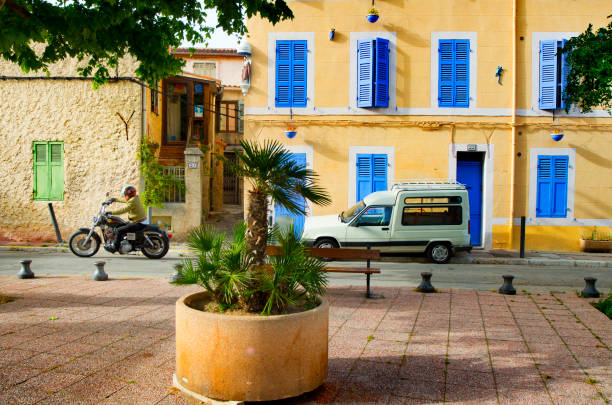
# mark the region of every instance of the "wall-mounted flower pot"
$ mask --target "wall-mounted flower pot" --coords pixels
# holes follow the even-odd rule
[[[293,138],[297,135],[297,131],[293,130],[293,131],[286,130],[288,131],[284,131],[286,136],[291,139],[292,138]]]
[[[366,17],[367,21],[371,23],[375,23],[379,18],[379,16],[375,14],[368,14]]]
[[[612,240],[608,241],[602,240],[590,240],[580,239],[580,247],[582,251],[587,252],[608,252],[612,251]]]
[[[563,138],[564,134],[562,133],[551,133],[550,135],[553,140],[558,142],[559,141]]]
[[[329,33],[329,40],[334,40],[335,34],[335,29],[331,29]]]

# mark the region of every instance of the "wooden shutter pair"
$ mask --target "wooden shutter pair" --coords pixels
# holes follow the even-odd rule
[[[361,201],[364,197],[373,192],[387,190],[387,154],[357,154],[357,201]]]
[[[307,99],[307,41],[277,41],[276,46],[276,80],[275,103],[276,107],[306,107]]]
[[[469,107],[469,64],[470,44],[470,40],[455,40],[439,40],[438,98],[438,107]]]
[[[537,192],[536,217],[544,217],[565,218],[567,215],[567,199],[568,167],[569,157],[565,155],[558,156],[554,155],[538,155],[537,178]]]
[[[382,38],[358,40],[357,47],[357,106],[363,108],[375,107],[388,108],[389,104],[389,41]]]
[[[565,89],[569,72],[569,65],[567,61],[566,54],[561,54],[561,49],[568,40],[559,41],[555,40],[546,40],[540,41],[539,60],[539,109],[550,109],[565,108],[565,103],[563,99],[563,93]],[[561,57],[560,72],[558,68],[558,58]]]
[[[63,142],[35,142],[33,145],[34,171],[34,200],[45,200],[62,201],[64,196]]]

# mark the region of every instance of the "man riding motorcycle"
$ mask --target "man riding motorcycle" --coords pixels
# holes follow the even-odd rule
[[[122,191],[125,201],[113,197],[110,201],[125,204],[125,206],[116,210],[107,210],[106,212],[110,215],[118,215],[127,213],[129,223],[121,227],[117,228],[117,236],[114,243],[114,252],[118,251],[120,246],[120,242],[125,234],[129,232],[137,232],[143,229],[144,225],[142,223],[146,218],[145,210],[142,204],[135,188],[129,184],[123,187]]]

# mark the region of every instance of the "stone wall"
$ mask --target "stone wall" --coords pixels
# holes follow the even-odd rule
[[[62,141],[64,145],[64,201],[52,201],[64,240],[77,228],[91,225],[91,216],[96,214],[107,191],[118,197],[123,184],[132,184],[141,189],[137,155],[142,128],[142,89],[137,83],[126,81],[110,82],[95,91],[90,80],[42,79],[27,80],[19,79],[0,80],[0,172],[4,174],[0,183],[0,239],[23,240],[56,240],[46,201],[33,201],[33,159],[32,144],[36,141]],[[50,68],[51,76],[77,76],[75,60],[66,60]],[[24,75],[17,66],[1,60],[0,75]],[[120,63],[119,76],[133,76],[135,62],[127,60]],[[127,140],[125,126],[117,113],[127,119],[134,112],[128,127]],[[41,72],[28,75],[45,76]]]

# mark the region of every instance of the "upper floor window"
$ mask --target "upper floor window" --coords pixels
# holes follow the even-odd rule
[[[220,106],[220,113],[218,116],[218,132],[237,132],[237,123],[239,114],[238,101],[221,101]]]
[[[216,78],[216,63],[214,62],[197,62],[193,64],[193,69],[194,73],[205,76],[213,78]]]
[[[438,49],[439,60],[438,73],[438,107],[469,107],[470,93],[470,40],[466,39],[440,39]]]
[[[276,40],[276,46],[275,87],[275,107],[306,107],[307,103],[307,41],[303,40]]]
[[[539,109],[560,109],[565,108],[565,103],[563,100],[563,93],[566,86],[569,70],[569,66],[566,60],[566,55],[561,52],[561,50],[567,40],[566,39],[560,40],[552,39],[554,40],[541,40],[539,51]]]
[[[387,108],[389,105],[389,57],[390,53],[389,40],[381,38],[369,39],[358,40],[357,47],[357,106],[362,108],[375,107]]]

